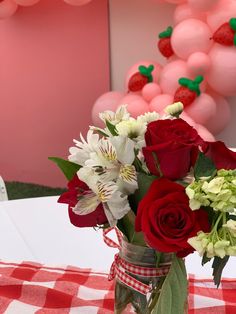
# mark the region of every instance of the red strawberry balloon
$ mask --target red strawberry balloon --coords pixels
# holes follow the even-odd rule
[[[236,18],[231,18],[229,22],[225,23],[219,27],[213,35],[213,40],[218,43],[222,45],[228,46],[232,46],[235,45],[236,47]]]
[[[174,102],[182,102],[184,106],[185,107],[191,105],[198,96],[200,96],[201,93],[199,85],[201,84],[204,79],[203,76],[197,76],[194,81],[187,78],[180,78],[179,80],[179,84],[181,85],[176,91],[174,97]]]
[[[128,86],[129,91],[134,92],[141,91],[146,84],[149,83],[153,82],[153,78],[152,73],[154,69],[154,67],[153,65],[149,65],[148,68],[142,65],[140,66],[139,67],[139,72],[136,73],[132,75],[129,81]]]
[[[160,33],[159,36],[160,40],[159,38],[158,46],[159,50],[164,57],[168,58],[172,56],[174,54],[171,43],[171,37],[173,30],[173,29],[170,25],[165,31]]]

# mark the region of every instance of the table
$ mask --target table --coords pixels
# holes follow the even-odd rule
[[[49,265],[73,265],[77,267],[108,271],[112,262],[117,249],[108,248],[103,241],[101,230],[97,232],[91,228],[77,228],[70,224],[66,205],[57,203],[57,197],[43,197],[39,198],[24,199],[0,202],[0,256],[3,261],[13,261],[17,262],[26,261],[33,261]],[[187,272],[202,277],[211,277],[212,270],[209,262],[205,267],[201,267],[201,261],[197,253],[189,255],[186,259]],[[236,278],[235,257],[231,257],[222,275],[227,278]]]
[[[118,249],[108,248],[103,241],[102,231],[96,231],[91,228],[77,228],[70,224],[66,205],[57,203],[57,197],[44,197],[0,202],[0,288],[0,313],[13,314],[19,313],[30,314],[40,313],[99,314],[113,314],[114,284],[107,280],[107,273]],[[220,289],[216,289],[212,281],[203,278],[211,278],[211,270],[210,265],[201,268],[201,260],[195,252],[186,258],[187,272],[196,276],[189,275],[189,314],[209,314],[214,312],[221,314],[231,314],[236,312],[235,296],[236,286],[236,280],[223,279]],[[231,258],[222,275],[226,278],[236,278],[235,258]],[[4,289],[6,284],[11,289]]]

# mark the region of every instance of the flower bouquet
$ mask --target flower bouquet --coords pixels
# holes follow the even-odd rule
[[[220,284],[222,271],[230,256],[236,255],[236,153],[228,149],[223,142],[205,142],[189,124],[180,118],[183,108],[182,103],[176,103],[166,108],[166,114],[161,117],[155,112],[143,114],[135,119],[130,116],[125,106],[119,107],[116,112],[107,111],[99,114],[105,128],[90,127],[86,139],[74,140],[75,146],[69,149],[70,154],[67,161],[56,157],[50,157],[61,169],[69,180],[68,191],[60,195],[59,202],[68,204],[70,221],[77,227],[97,227],[103,229],[105,242],[110,246],[119,248],[110,272],[109,279],[116,279],[115,298],[115,313],[155,313],[160,314],[167,313],[184,314],[187,310],[187,276],[185,268],[184,258],[195,250],[202,256],[202,265],[213,259],[213,277],[216,285]],[[108,234],[113,227],[116,232],[119,242],[118,244],[109,238]]]

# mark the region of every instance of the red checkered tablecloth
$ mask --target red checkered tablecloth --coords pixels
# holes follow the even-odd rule
[[[35,313],[40,314],[109,314],[113,313],[114,299],[114,287],[113,283],[107,280],[107,274],[102,272],[97,272],[90,269],[81,269],[73,266],[63,267],[48,267],[41,264],[29,262],[22,262],[21,264],[0,262],[0,313],[15,314],[31,314]],[[219,289],[216,289],[211,280],[203,279],[198,279],[193,276],[189,276],[189,314],[208,314],[212,313],[217,314],[236,314],[236,279],[232,280],[224,279]]]

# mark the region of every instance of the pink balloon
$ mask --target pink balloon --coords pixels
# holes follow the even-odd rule
[[[164,109],[169,105],[173,103],[173,96],[166,94],[161,94],[163,95],[159,95],[154,98],[149,105],[149,111],[155,111],[161,114],[164,114]]]
[[[160,64],[155,61],[151,61],[143,60],[144,61],[140,61],[135,64],[128,70],[125,81],[125,88],[128,89],[128,86],[129,80],[133,74],[134,74],[139,71],[138,70],[139,66],[142,65],[146,66],[146,67],[152,64],[153,66],[154,64],[154,70],[152,73],[153,77],[153,81],[154,83],[158,83],[159,78],[160,74],[162,68]]]
[[[195,76],[200,75],[205,75],[209,69],[211,64],[211,62],[210,57],[206,54],[202,52],[196,52],[189,56],[188,60],[187,61],[187,66],[190,73]]]
[[[162,90],[163,93],[168,94],[174,94],[177,89],[179,86],[178,80],[182,77],[189,77],[189,73],[188,71],[186,62],[181,60],[177,60],[167,64],[163,69],[161,73],[160,80],[160,86]]]
[[[193,119],[189,117],[187,113],[184,111],[181,115],[180,117],[184,120],[195,129],[196,129],[199,134],[204,140],[209,141],[215,141],[215,139],[213,135],[203,126],[195,122],[194,121]]]
[[[221,96],[215,93],[211,93],[211,94],[214,99],[216,103],[216,112],[214,116],[208,121],[206,126],[209,131],[214,134],[219,134],[226,127],[230,120],[231,116],[231,109],[229,104],[227,100]]]
[[[185,111],[196,123],[206,125],[207,122],[215,115],[216,111],[216,104],[214,100],[210,95],[203,93],[191,104],[191,105],[185,108]]]
[[[180,4],[185,2],[188,0],[166,0],[166,2],[174,4]]]
[[[213,31],[216,31],[221,25],[230,20],[230,18],[235,17],[236,15],[236,1],[234,0],[220,0],[217,6],[207,14],[207,22]]]
[[[202,21],[195,19],[188,19],[178,24],[174,29],[171,39],[172,47],[177,56],[183,59],[187,59],[192,53],[197,52],[203,52],[208,53],[212,45],[212,40],[210,40],[212,33],[208,25]]]
[[[127,95],[120,100],[118,106],[123,105],[127,105],[127,110],[128,110],[132,117],[136,118],[136,117],[149,111],[149,107],[147,102],[140,96],[135,94],[131,94],[131,93]]]
[[[188,2],[192,10],[201,11],[208,11],[214,8],[219,2],[219,0],[188,0]]]
[[[174,13],[174,21],[176,25],[184,20],[188,19],[193,18],[205,21],[206,19],[206,15],[205,13],[193,11],[188,4],[184,4],[177,6],[177,7]]]
[[[211,61],[212,65],[209,71],[208,76],[208,82],[211,88],[218,93],[224,96],[231,96],[236,95],[236,50],[235,46],[229,47],[217,44],[214,45],[209,54]]]
[[[181,116],[180,114],[181,119],[185,120],[188,124],[195,128],[197,124],[195,122],[185,111],[183,112],[182,112]]]
[[[208,86],[207,82],[205,77],[204,76],[204,80],[200,85],[200,90],[203,94],[205,92]]]
[[[93,123],[97,126],[103,126],[103,122],[101,121],[98,114],[106,110],[116,111],[119,102],[124,96],[124,94],[120,92],[114,92],[116,91],[112,92],[109,92],[102,95],[97,99],[93,106],[92,111],[92,117]]]
[[[18,5],[25,6],[30,6],[35,4],[39,2],[41,0],[14,0]]]
[[[165,3],[165,0],[150,0],[153,2],[158,4],[161,3]]]
[[[159,85],[155,83],[149,83],[145,85],[142,90],[142,95],[145,100],[145,101],[149,102],[156,96],[160,94],[161,94],[161,89]]]
[[[0,19],[8,18],[9,17],[13,15],[16,11],[18,7],[18,5],[12,0],[4,0],[0,2]]]
[[[208,130],[208,129],[203,126],[199,124],[199,126],[198,124],[195,128],[200,136],[201,136],[203,140],[211,142],[215,142],[215,138]]]
[[[64,0],[65,2],[71,5],[77,6],[81,6],[89,3],[90,2],[92,1],[90,0]]]

